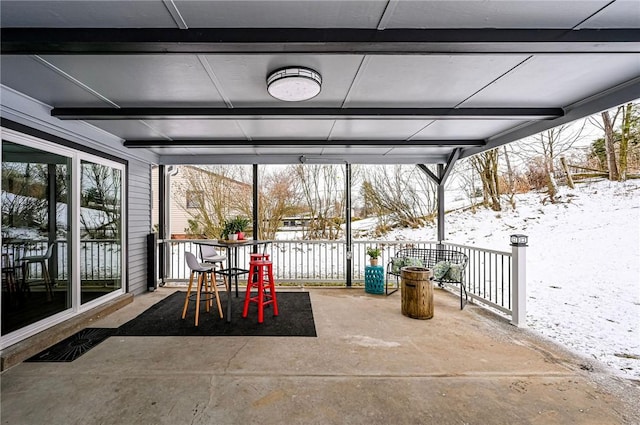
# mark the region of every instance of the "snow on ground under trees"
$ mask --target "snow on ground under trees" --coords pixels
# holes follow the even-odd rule
[[[640,379],[640,180],[631,180],[623,183],[606,181],[579,183],[575,189],[561,188],[558,204],[541,203],[546,194],[532,192],[516,195],[516,211],[509,207],[499,212],[480,208],[473,212],[468,210],[448,213],[445,220],[446,238],[448,242],[506,251],[510,251],[509,234],[522,233],[530,236],[527,251],[527,323],[529,327],[577,352],[596,359],[615,369],[617,373],[628,378]],[[420,229],[392,231],[385,239],[433,240],[436,234],[434,227]]]

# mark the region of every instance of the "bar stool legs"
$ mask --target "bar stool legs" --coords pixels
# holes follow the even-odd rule
[[[273,316],[278,316],[278,311],[277,298],[275,290],[275,284],[273,276],[273,269],[271,261],[261,260],[255,260],[250,262],[249,274],[242,317],[245,318],[248,316],[249,303],[256,302],[258,309],[258,323],[263,323],[264,319],[264,307],[271,304],[273,308]],[[253,288],[257,288],[257,294],[254,296],[250,295]]]

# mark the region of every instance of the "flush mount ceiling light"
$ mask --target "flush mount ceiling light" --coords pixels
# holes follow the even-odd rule
[[[285,101],[302,101],[310,99],[318,95],[320,92],[322,80],[320,74],[312,69],[301,67],[287,67],[276,70],[267,77],[267,86],[269,94],[275,98]]]

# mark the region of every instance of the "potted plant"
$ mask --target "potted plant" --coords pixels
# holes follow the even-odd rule
[[[377,247],[368,247],[366,252],[367,254],[370,258],[370,262],[371,266],[375,266],[378,265],[378,258],[380,257],[381,253],[381,249]]]
[[[238,236],[238,239],[241,240],[245,239],[245,233],[244,233],[250,222],[249,218],[244,217],[236,216],[236,218],[232,220],[233,227],[235,231]]]

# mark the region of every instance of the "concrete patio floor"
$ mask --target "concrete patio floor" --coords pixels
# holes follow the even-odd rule
[[[309,288],[318,338],[286,337],[111,337],[72,363],[21,363],[1,374],[1,424],[93,425],[97,424],[469,424],[640,424],[637,408],[640,392],[639,383],[615,377],[607,370],[573,354],[527,330],[519,329],[471,304],[460,312],[457,297],[441,290],[435,290],[435,317],[430,320],[409,319],[400,313],[400,293],[388,297],[365,294],[363,289]],[[134,302],[89,326],[96,327],[118,327],[176,289],[162,288],[155,292],[135,297]]]

